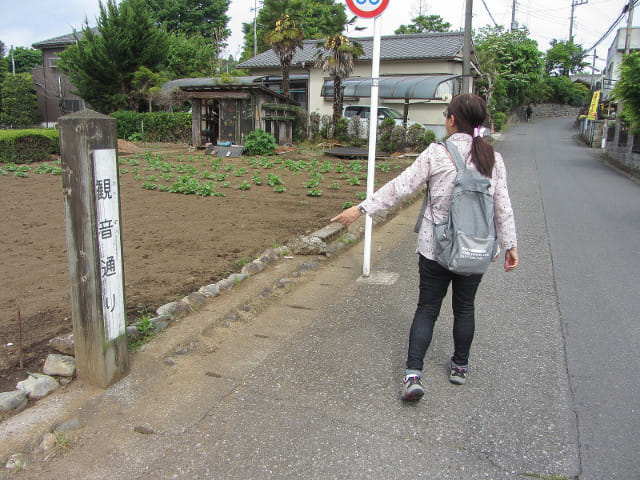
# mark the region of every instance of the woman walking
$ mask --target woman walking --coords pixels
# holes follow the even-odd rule
[[[483,274],[462,275],[451,272],[434,260],[433,245],[433,225],[447,217],[457,171],[451,155],[443,145],[433,143],[405,171],[382,187],[369,198],[358,205],[345,210],[331,220],[348,226],[362,214],[373,216],[393,206],[428,182],[429,198],[419,232],[417,250],[419,257],[419,299],[410,331],[408,351],[401,398],[408,401],[420,399],[424,394],[424,389],[421,381],[424,357],[432,339],[433,329],[449,285],[452,284],[453,329],[454,351],[451,358],[449,379],[452,383],[460,385],[465,383],[469,372],[468,361],[475,328],[475,316],[474,301]],[[454,97],[444,113],[448,140],[458,148],[467,168],[473,168],[491,180],[491,192],[494,202],[494,218],[499,245],[505,250],[504,270],[509,272],[518,266],[516,231],[514,217],[508,192],[505,167],[502,158],[482,137],[482,125],[487,116],[486,102],[478,95],[465,94]]]

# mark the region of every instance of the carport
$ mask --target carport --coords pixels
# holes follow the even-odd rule
[[[433,101],[446,101],[461,92],[462,75],[441,74],[437,75],[385,76],[379,78],[378,88],[380,99],[396,100],[400,99],[404,100],[404,117],[406,121],[411,103],[423,103]],[[358,77],[343,80],[343,97],[347,100],[357,101],[362,97],[371,97],[372,78]],[[334,92],[334,80],[325,80],[320,94],[326,98],[333,98]]]

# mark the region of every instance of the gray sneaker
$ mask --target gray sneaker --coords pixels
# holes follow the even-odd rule
[[[424,388],[421,381],[421,376],[413,374],[404,375],[401,399],[405,401],[415,401],[419,400],[424,394]]]
[[[450,368],[450,372],[449,379],[451,383],[459,385],[463,385],[466,381],[468,373],[468,365],[461,366],[451,361]]]

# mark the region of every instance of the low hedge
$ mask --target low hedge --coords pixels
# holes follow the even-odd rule
[[[153,112],[147,113],[139,113],[132,111],[117,111],[110,115],[117,120],[117,132],[118,138],[129,140],[140,140],[158,142],[188,142],[191,138],[191,113],[185,113]]]
[[[18,130],[15,129],[11,130],[0,130],[0,162],[22,164],[49,160],[51,154],[60,154],[59,143],[59,133],[57,129],[30,129]]]

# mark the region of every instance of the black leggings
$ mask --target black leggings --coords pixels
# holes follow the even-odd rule
[[[453,326],[454,352],[452,359],[457,365],[467,365],[475,328],[474,307],[474,300],[480,282],[482,278],[481,274],[466,276],[456,274],[439,265],[436,261],[427,259],[420,254],[419,261],[419,268],[420,280],[418,305],[416,310],[411,328],[407,361],[407,369],[422,371],[424,357],[431,342],[434,326],[440,312],[442,301],[446,294],[449,284],[452,283],[452,305],[454,317]]]

